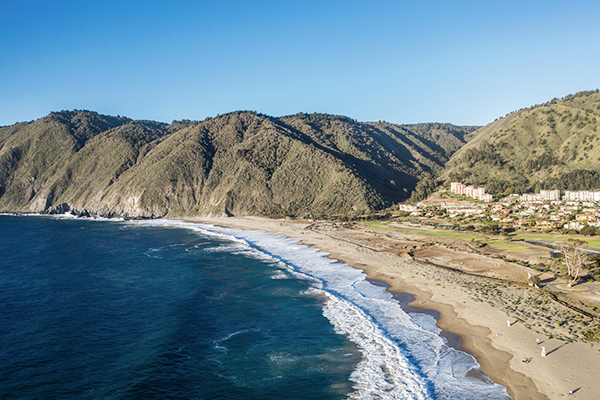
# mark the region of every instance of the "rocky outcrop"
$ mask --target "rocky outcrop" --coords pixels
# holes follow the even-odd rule
[[[49,207],[45,212],[45,213],[52,214],[63,214],[67,213],[71,211],[71,206],[67,203],[62,203],[57,205]]]

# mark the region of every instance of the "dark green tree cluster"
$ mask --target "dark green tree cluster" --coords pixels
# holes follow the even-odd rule
[[[579,234],[585,235],[588,236],[594,236],[598,234],[600,230],[596,227],[587,225],[585,227],[580,230],[579,229]]]
[[[550,167],[554,165],[559,165],[561,162],[551,155],[546,153],[541,155],[527,160],[525,164],[525,168],[532,171],[538,171]]]
[[[504,161],[501,155],[492,149],[489,150],[469,149],[463,154],[462,161],[471,167],[477,163],[480,162],[498,167],[502,166],[504,165]]]
[[[409,200],[410,203],[416,203],[427,198],[437,190],[439,183],[431,174],[427,174],[424,178],[419,181]]]
[[[554,188],[564,190],[594,190],[600,188],[600,171],[596,170],[590,170],[579,169],[563,173],[556,178],[551,178],[544,182],[542,186],[545,188]]]

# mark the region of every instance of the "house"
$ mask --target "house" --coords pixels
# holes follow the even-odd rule
[[[582,227],[586,226],[582,223],[573,221],[563,225],[564,228],[566,229],[575,230],[579,230],[584,228]]]
[[[401,204],[399,205],[399,209],[400,211],[409,212],[414,212],[419,210],[420,209],[416,206],[407,204]]]
[[[556,222],[543,220],[542,221],[538,221],[536,224],[536,227],[547,229],[560,228],[562,224],[560,222]]]
[[[519,219],[514,222],[514,225],[518,227],[527,226],[529,224],[529,220],[527,219],[525,219],[521,218],[523,219]]]

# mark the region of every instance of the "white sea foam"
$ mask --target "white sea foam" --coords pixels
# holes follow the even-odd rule
[[[83,220],[98,221],[102,221],[121,222],[126,220],[120,217],[109,218],[97,216],[83,217],[70,213],[71,212],[60,214],[52,214],[32,213],[28,212],[24,213],[12,212],[10,213],[0,213],[0,215],[14,216],[27,217],[43,217],[57,219],[74,219]]]
[[[356,344],[362,354],[362,358],[350,378],[354,383],[355,391],[348,396],[352,399],[510,399],[504,387],[466,376],[468,371],[480,367],[475,359],[470,355],[447,346],[431,316],[412,316],[404,312],[401,307],[384,288],[371,284],[364,273],[345,264],[326,258],[328,254],[301,244],[296,240],[259,231],[247,231],[167,220],[152,220],[137,223],[185,228],[233,242],[239,250],[258,258],[272,258],[287,265],[292,276],[308,281],[316,292],[326,296],[324,313],[339,334],[343,334]]]
[[[271,278],[276,280],[281,279],[290,279],[290,276],[282,272],[279,272],[272,275]]]
[[[145,254],[147,257],[152,258],[161,259],[163,258],[160,254],[161,249],[151,248]]]
[[[79,218],[77,215],[69,213],[64,213],[60,214],[53,214],[52,217],[58,219],[75,219]]]

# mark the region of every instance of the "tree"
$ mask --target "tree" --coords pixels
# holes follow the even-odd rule
[[[429,173],[424,173],[423,177],[417,184],[415,189],[412,193],[410,199],[407,201],[411,203],[416,203],[427,198],[434,193],[438,185],[438,184],[434,177]]]
[[[487,225],[482,226],[479,230],[483,233],[497,234],[500,232],[500,228],[498,223],[496,222],[494,222]]]
[[[572,287],[578,280],[582,273],[591,263],[590,257],[586,250],[580,247],[588,243],[578,239],[570,239],[565,243],[556,243],[555,247],[563,253],[565,266],[567,270],[567,275],[571,278],[568,283],[568,287]]]
[[[596,235],[598,231],[596,227],[588,225],[587,225],[579,231],[580,234],[588,236],[592,236]]]

